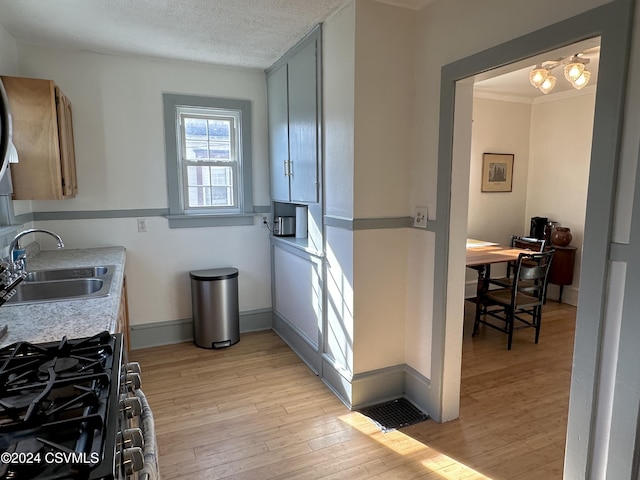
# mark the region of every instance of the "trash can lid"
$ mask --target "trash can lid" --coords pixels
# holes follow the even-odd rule
[[[220,280],[233,278],[238,276],[238,269],[233,267],[229,267],[227,268],[209,269],[194,271],[190,272],[190,278],[197,280]]]

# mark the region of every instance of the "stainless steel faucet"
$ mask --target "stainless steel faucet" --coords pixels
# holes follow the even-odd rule
[[[17,259],[13,260],[14,252],[17,247],[19,239],[31,233],[41,232],[46,233],[57,239],[57,248],[63,248],[64,244],[60,236],[48,230],[42,229],[27,229],[14,237],[9,246],[9,254],[8,258],[0,263],[0,305],[2,305],[15,294],[15,287],[28,276],[25,270],[25,254],[20,255]],[[6,331],[6,325],[0,325],[0,338]]]
[[[64,248],[64,244],[60,236],[51,231],[44,229],[33,228],[25,230],[19,233],[14,237],[9,246],[9,254],[8,263],[13,266],[14,262],[13,256],[18,244],[18,241],[24,236],[29,234],[38,232],[47,234],[53,237],[57,240],[57,248]],[[23,258],[14,260],[18,265],[18,269],[22,271],[24,264],[24,256]]]

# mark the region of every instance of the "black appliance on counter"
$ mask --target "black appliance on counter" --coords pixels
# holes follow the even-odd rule
[[[546,239],[546,234],[548,219],[547,217],[532,217],[531,220],[530,237],[538,239]]]
[[[154,479],[158,477],[152,417],[144,396],[140,390],[139,367],[135,364],[126,364],[121,334],[111,334],[105,331],[91,337],[69,340],[65,337],[59,342],[36,344],[18,342],[0,349],[0,480],[27,480],[46,479],[109,480],[137,478]],[[138,428],[147,425],[146,431]]]
[[[557,224],[557,222],[549,220],[547,217],[536,217],[531,217],[530,237],[542,240],[546,240],[546,244],[550,244],[551,235]]]

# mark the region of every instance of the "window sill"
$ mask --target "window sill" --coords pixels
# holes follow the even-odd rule
[[[245,214],[211,215],[165,215],[169,223],[169,228],[192,228],[209,227],[232,226],[240,226],[253,225],[255,213],[247,213]]]

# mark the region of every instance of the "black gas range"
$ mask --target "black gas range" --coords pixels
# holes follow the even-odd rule
[[[0,480],[57,479],[79,480],[158,479],[152,416],[145,398],[140,390],[139,369],[136,364],[125,364],[122,335],[103,332],[91,337],[38,344],[19,342],[0,349]]]

